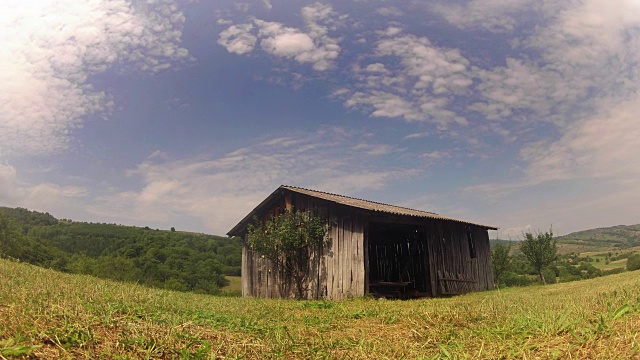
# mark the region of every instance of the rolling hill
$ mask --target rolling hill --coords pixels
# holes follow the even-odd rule
[[[224,275],[240,276],[241,248],[241,239],[169,230],[162,230],[113,224],[77,222],[66,219],[59,220],[47,213],[42,213],[20,208],[0,207],[0,257],[14,258],[27,263],[71,273],[92,275],[115,280],[135,282],[149,286],[182,291],[190,291],[215,294],[228,283]]]

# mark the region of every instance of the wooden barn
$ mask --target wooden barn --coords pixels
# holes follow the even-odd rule
[[[310,250],[311,256],[306,296],[310,299],[343,299],[368,294],[393,298],[434,297],[486,290],[494,287],[489,239],[487,230],[497,228],[442,216],[437,214],[290,186],[280,186],[234,227],[227,234],[245,238],[249,223],[255,218],[264,219],[286,210],[292,209],[311,212],[326,219],[330,225],[326,244]],[[279,281],[291,281],[278,272],[273,263],[250,250],[245,243],[242,253],[242,296],[272,298],[293,296],[292,290],[283,294]]]

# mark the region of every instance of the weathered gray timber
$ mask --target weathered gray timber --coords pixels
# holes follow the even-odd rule
[[[310,249],[309,277],[306,286],[306,298],[311,299],[342,299],[370,294],[380,296],[404,298],[426,296],[432,297],[492,289],[494,285],[488,235],[487,230],[497,228],[455,219],[428,212],[410,209],[306,189],[288,186],[280,186],[230,231],[228,235],[245,237],[249,223],[255,218],[264,219],[286,210],[309,211],[326,219],[330,227],[325,245]],[[242,292],[244,297],[261,297],[265,298],[294,297],[294,291],[291,280],[278,270],[273,262],[250,250],[245,244],[242,254]]]

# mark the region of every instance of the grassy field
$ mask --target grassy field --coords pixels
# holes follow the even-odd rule
[[[226,286],[220,289],[225,293],[230,294],[241,294],[242,289],[241,286],[241,277],[239,276],[235,276],[225,275],[226,279],[229,280],[229,285]]]
[[[539,359],[571,358],[584,359],[628,359],[640,356],[640,272],[631,272],[595,279],[554,285],[511,289],[472,294],[452,298],[403,301],[356,299],[338,302],[246,299],[171,292],[101,280],[86,276],[69,275],[0,259],[0,358],[26,357],[39,358],[131,358],[192,358],[215,359],[238,358],[259,359],[263,358],[460,359],[514,358]]]

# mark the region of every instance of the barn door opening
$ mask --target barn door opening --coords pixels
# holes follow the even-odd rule
[[[368,232],[368,269],[369,293],[375,297],[399,298],[404,299],[431,296],[431,283],[430,279],[427,249],[423,227],[418,225],[370,222]]]

